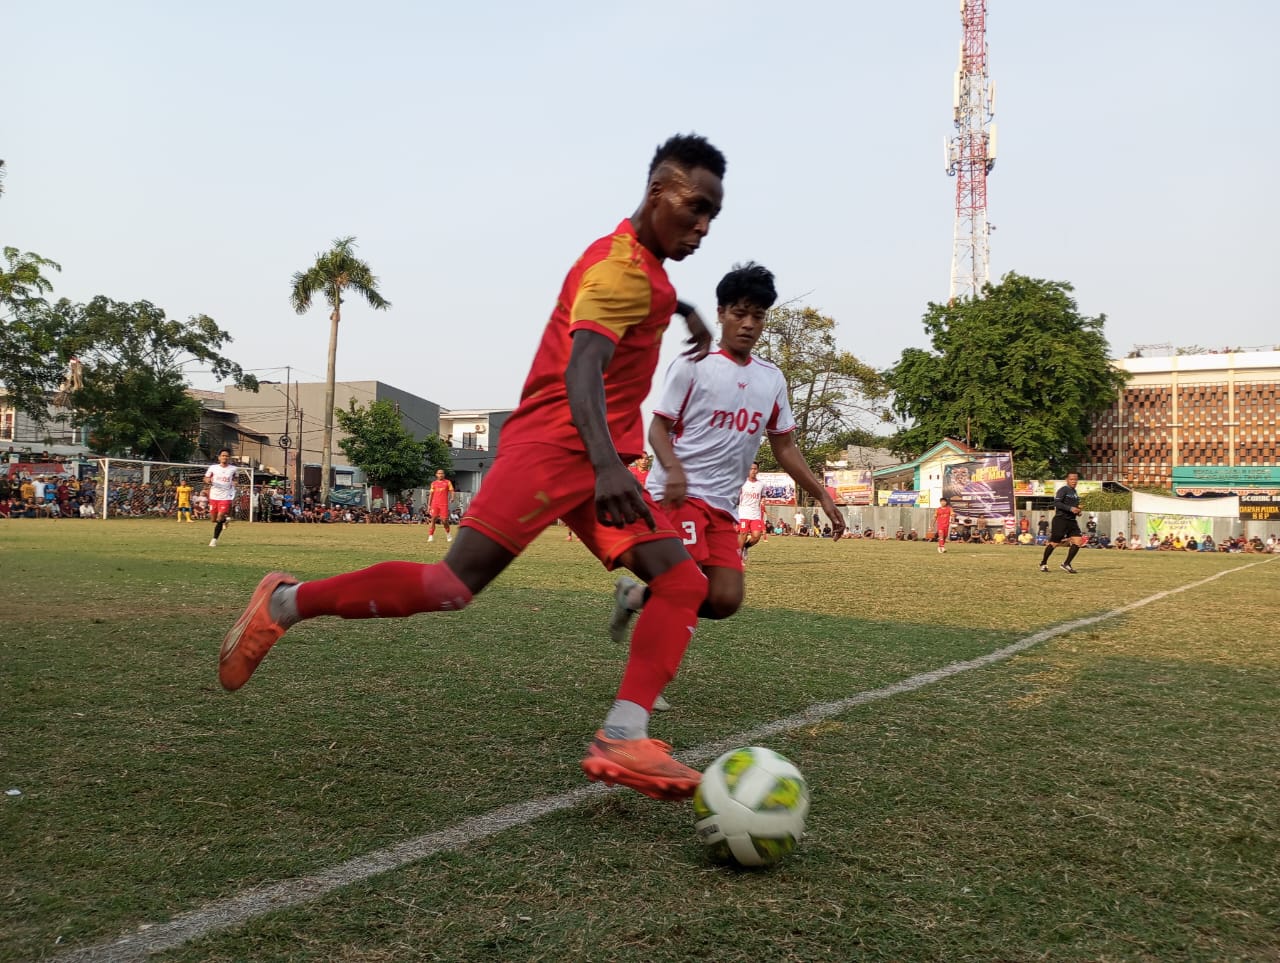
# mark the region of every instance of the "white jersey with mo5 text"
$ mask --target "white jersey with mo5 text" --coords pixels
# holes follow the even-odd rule
[[[697,362],[681,356],[670,365],[655,411],[673,422],[672,445],[687,477],[687,495],[734,516],[739,496],[763,436],[785,434],[797,428],[789,404],[786,380],[775,365],[753,357],[743,366],[721,350]],[[662,499],[668,473],[656,461],[647,479],[647,489],[656,500]]]
[[[238,466],[230,465],[213,464],[208,469],[204,478],[210,485],[209,499],[213,501],[233,501],[235,497],[235,478]]]

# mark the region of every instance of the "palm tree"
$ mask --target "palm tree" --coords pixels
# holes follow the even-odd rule
[[[292,282],[291,303],[297,313],[302,314],[311,308],[313,295],[321,293],[331,308],[325,404],[321,480],[321,502],[326,505],[329,498],[332,455],[337,338],[344,292],[349,289],[358,293],[375,309],[385,309],[391,306],[377,291],[378,281],[367,264],[354,256],[355,237],[335,239],[331,249],[317,255],[315,263],[306,271],[295,273]]]

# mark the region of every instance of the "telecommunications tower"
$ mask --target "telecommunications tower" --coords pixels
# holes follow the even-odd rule
[[[960,46],[959,65],[953,81],[953,105],[956,134],[944,143],[947,174],[956,177],[956,197],[950,299],[979,296],[989,277],[989,226],[987,216],[987,178],[994,166],[996,157],[996,126],[994,122],[995,89],[988,76],[985,18],[987,0],[959,0],[963,33]]]

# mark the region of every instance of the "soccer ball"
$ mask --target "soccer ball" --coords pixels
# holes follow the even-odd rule
[[[795,849],[802,837],[810,802],[809,789],[803,776],[791,762],[776,752],[762,747],[747,747],[733,750],[719,757],[705,771],[693,799],[697,833],[713,861],[751,868],[773,865]]]

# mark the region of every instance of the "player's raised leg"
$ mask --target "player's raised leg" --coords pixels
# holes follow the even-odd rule
[[[480,590],[489,584],[516,555],[479,531],[464,530],[443,562],[430,564],[392,560],[350,573],[302,583],[288,573],[274,572],[263,577],[244,612],[222,642],[218,678],[225,689],[234,690],[244,686],[272,646],[297,622],[325,615],[348,619],[397,618],[425,612],[452,611],[463,609]]]

